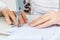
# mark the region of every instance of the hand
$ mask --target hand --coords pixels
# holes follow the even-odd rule
[[[7,23],[9,24],[13,24],[17,25],[16,18],[16,12],[13,12],[8,9],[9,8],[5,8],[2,10],[2,14],[3,14],[5,18]]]
[[[18,20],[19,24],[19,25],[23,25],[23,24],[27,23],[28,20],[24,11],[20,13],[22,14],[20,15]]]
[[[45,28],[50,26],[54,24],[56,24],[60,25],[60,13],[55,11],[50,11],[46,13],[40,17],[35,20],[34,20],[30,23],[29,24],[30,26],[38,28]]]

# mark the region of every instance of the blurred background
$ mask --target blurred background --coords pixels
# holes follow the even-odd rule
[[[5,3],[11,11],[17,11],[17,8],[16,4],[17,2],[21,3],[21,0],[0,0],[1,1]],[[30,13],[31,8],[30,7],[30,0],[23,0],[23,2],[25,6],[24,5],[25,9],[24,11],[27,13]]]

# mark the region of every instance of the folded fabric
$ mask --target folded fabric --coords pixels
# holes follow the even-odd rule
[[[60,31],[59,33],[60,29],[60,27],[56,27],[56,26],[49,28],[42,29],[38,29],[33,27],[31,27],[27,25],[22,25],[24,26],[17,28],[19,27],[14,27],[9,29],[8,32],[10,32],[10,36],[9,36],[2,40],[56,40],[54,39],[59,40]]]

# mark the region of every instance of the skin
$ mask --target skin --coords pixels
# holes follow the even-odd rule
[[[22,11],[20,16],[19,17],[18,21],[19,25],[23,25],[23,24],[27,23],[28,20],[24,11]]]
[[[41,28],[46,28],[52,25],[56,24],[60,25],[60,12],[56,11],[50,11],[41,16],[29,23],[30,26],[35,27],[40,29]]]
[[[60,12],[56,11],[50,11],[41,16],[29,23],[30,26],[38,28],[46,28],[52,25],[56,24],[60,25]],[[12,11],[11,12],[8,8],[4,8],[2,11],[2,15],[3,14],[5,18],[7,23],[10,24],[14,24],[17,25],[16,18],[16,12]],[[27,23],[28,20],[24,11],[22,11],[20,17],[19,15],[18,23],[19,25],[23,25],[23,24]],[[12,23],[12,22],[13,22],[14,23]]]
[[[12,24],[12,21],[13,21],[14,24],[17,25],[17,23],[16,23],[16,16],[15,16],[16,14],[14,12],[10,11],[7,7],[2,10],[2,13],[3,14],[6,20],[6,21],[8,24]],[[11,21],[11,20],[13,20]]]
[[[7,23],[7,24],[12,25],[10,24],[18,25],[17,21],[16,20],[16,16],[17,16],[15,11],[11,11],[7,8],[5,8],[2,10],[2,14],[0,16],[3,15]],[[24,12],[21,12],[21,15],[19,17],[19,24],[23,24],[22,25],[27,22],[27,19]]]

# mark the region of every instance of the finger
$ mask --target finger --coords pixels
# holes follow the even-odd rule
[[[4,17],[5,16],[1,13],[3,12],[0,12],[0,17]]]
[[[29,23],[29,25],[33,24],[37,22],[46,17],[47,17],[48,14],[45,14],[41,16]]]
[[[28,20],[26,16],[25,12],[22,12],[21,15],[24,20],[25,24]]]
[[[14,13],[15,17],[17,16],[15,11],[11,11]]]
[[[12,24],[12,23],[8,15],[5,16],[6,21],[9,25]]]
[[[46,28],[54,24],[54,21],[53,23],[50,19],[50,21],[46,22],[43,24],[36,26],[36,28]]]
[[[31,23],[29,23],[30,26],[34,26],[40,24],[40,23],[44,23],[44,21],[45,21],[51,18],[51,15],[53,15],[55,12],[54,11],[49,11],[48,12],[40,17],[38,19],[34,20]],[[52,14],[50,15],[50,14]]]
[[[8,8],[4,8],[2,11],[2,13],[4,16],[8,24],[12,24],[12,23],[9,17],[8,12],[9,14],[9,9]]]
[[[19,23],[19,25],[23,25],[25,23],[24,20],[20,14],[20,16],[18,21]]]
[[[32,24],[36,23],[38,21],[46,17],[50,16],[51,17],[51,15],[53,15],[55,13],[54,11],[49,11],[43,15],[37,18],[36,20],[34,20],[32,22],[29,23],[29,25]],[[52,14],[50,15],[50,14]]]
[[[39,19],[35,21],[34,20],[34,24],[33,22],[28,25],[35,27],[34,26],[40,25],[38,24],[42,24],[51,19],[50,18],[48,15],[47,17],[41,18],[43,19]]]
[[[17,24],[16,18],[14,14],[14,13],[10,11],[9,14],[9,15],[14,23],[16,26]]]

